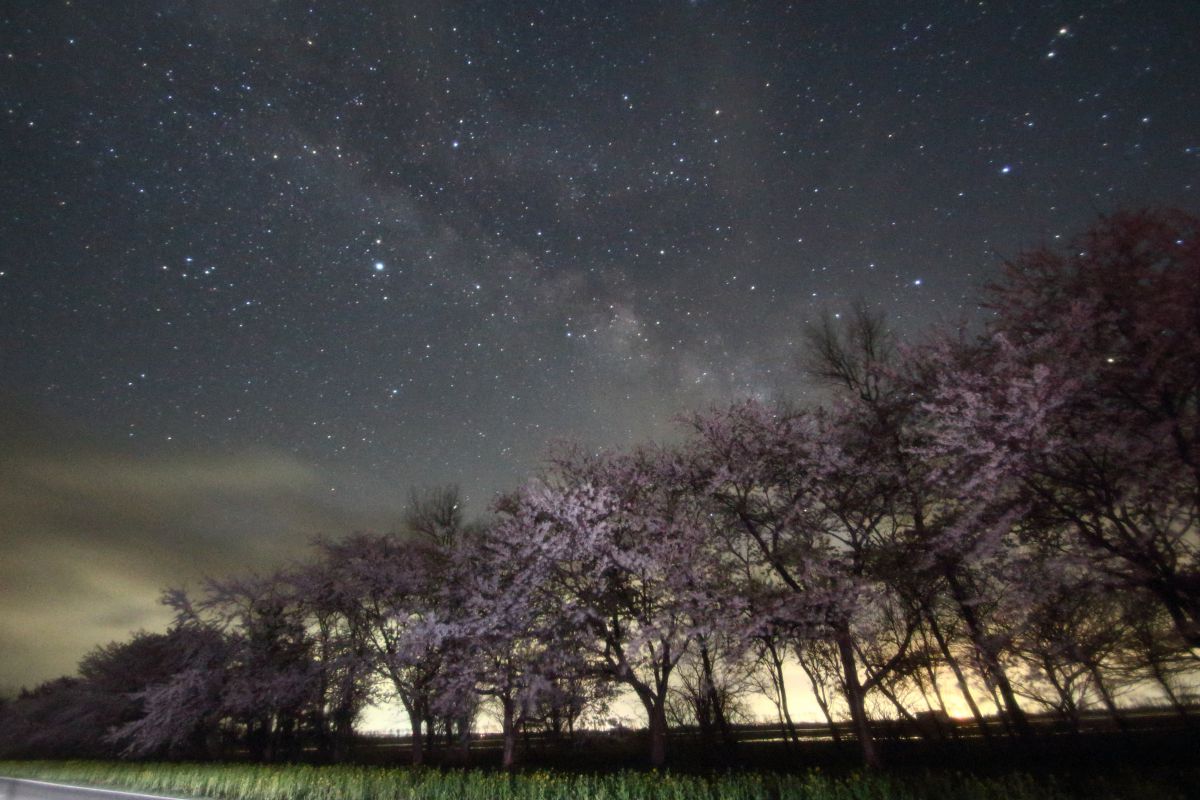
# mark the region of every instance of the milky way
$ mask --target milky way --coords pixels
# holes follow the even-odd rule
[[[534,470],[549,443],[565,437],[605,446],[670,435],[677,412],[745,396],[810,398],[796,355],[802,325],[861,296],[907,333],[976,316],[977,289],[1023,246],[1064,241],[1102,212],[1156,203],[1195,209],[1200,166],[1200,10],[1192,3],[726,3],[722,2],[346,3],[233,0],[89,3],[12,3],[1,13],[0,314],[0,513],[9,559],[0,569],[1,644],[21,658],[0,667],[0,683],[67,669],[84,649],[141,624],[157,625],[153,587],[210,571],[280,562],[314,534],[390,524],[408,486],[459,483],[476,511]],[[48,618],[63,623],[59,639],[47,638]]]

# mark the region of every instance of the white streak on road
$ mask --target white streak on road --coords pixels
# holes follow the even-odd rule
[[[166,796],[91,787],[70,785],[23,778],[12,778],[0,776],[0,781],[29,784],[46,787],[105,795],[134,798],[142,798],[146,800],[185,800],[187,799]],[[13,797],[10,793],[6,792],[5,797]]]

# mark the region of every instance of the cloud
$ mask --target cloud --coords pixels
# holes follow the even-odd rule
[[[0,685],[27,685],[74,670],[76,661],[93,646],[121,638],[138,629],[162,629],[169,617],[157,601],[163,587],[196,582],[204,576],[272,568],[302,557],[315,534],[337,535],[354,529],[380,526],[379,519],[369,519],[330,500],[327,480],[318,470],[287,453],[259,449],[224,455],[199,451],[145,452],[123,443],[99,442],[71,424],[5,406],[0,412],[0,623]]]

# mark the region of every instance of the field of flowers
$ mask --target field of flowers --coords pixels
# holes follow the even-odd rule
[[[1195,796],[1183,774],[1149,780],[1144,776],[1100,776],[1081,782],[1017,774],[995,777],[980,777],[957,773],[927,772],[919,775],[855,774],[832,776],[816,771],[801,775],[766,773],[735,773],[707,776],[628,771],[604,774],[579,774],[537,771],[509,775],[501,772],[338,766],[85,762],[79,761],[0,762],[0,776],[123,789],[181,797],[220,800],[914,800],[1036,800],[1126,798],[1184,798]]]

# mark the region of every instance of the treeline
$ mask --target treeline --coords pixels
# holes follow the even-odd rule
[[[730,748],[753,698],[766,697],[792,732],[786,672],[798,667],[836,738],[847,719],[866,765],[878,765],[873,719],[943,720],[948,707],[965,706],[987,738],[1033,736],[1026,714],[1049,712],[1077,728],[1083,712],[1101,708],[1121,728],[1128,697],[1167,706],[1188,720],[1200,648],[1200,218],[1164,210],[1106,217],[1063,251],[1041,248],[1014,259],[987,293],[984,331],[939,333],[903,347],[866,306],[808,329],[808,369],[833,389],[825,406],[787,409],[750,401],[686,417],[681,443],[613,452],[560,449],[539,478],[496,500],[488,521],[467,525],[452,489],[414,496],[401,535],[360,534],[318,544],[310,561],[272,575],[208,582],[199,594],[166,593],[176,619],[166,634],[142,634],[89,653],[78,673],[24,693],[0,712],[0,750],[9,755],[112,755],[204,758],[235,742],[256,759],[295,759],[307,747],[328,760],[344,759],[360,710],[382,696],[399,701],[410,717],[414,763],[436,742],[466,743],[479,714],[490,710],[500,721],[508,767],[523,729],[567,737],[582,720],[598,720],[620,691],[644,708],[653,764],[663,763],[670,725],[694,724],[712,745]]]

